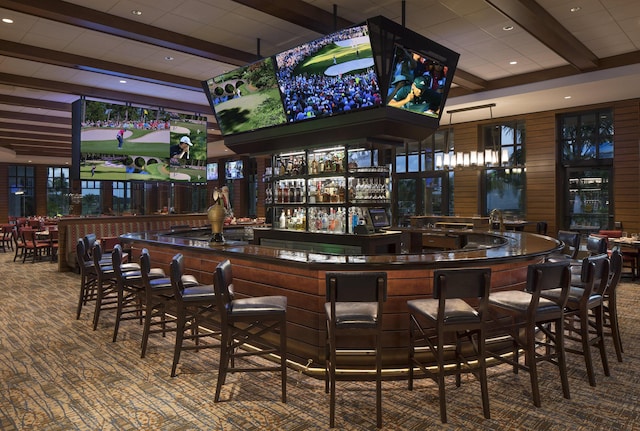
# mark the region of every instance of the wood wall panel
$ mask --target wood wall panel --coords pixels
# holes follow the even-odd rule
[[[630,232],[638,232],[640,228],[639,206],[640,186],[640,175],[638,167],[640,160],[640,100],[617,102],[614,107],[614,131],[615,135],[614,152],[614,164],[613,185],[615,221],[621,222],[624,229]]]
[[[532,222],[543,221],[548,222],[548,233],[552,234],[558,230],[559,222],[556,209],[556,169],[557,159],[555,125],[555,116],[553,112],[530,114],[525,117],[526,135],[526,163],[527,173],[526,206],[527,219]]]

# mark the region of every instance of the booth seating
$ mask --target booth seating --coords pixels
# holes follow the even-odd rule
[[[58,271],[76,270],[75,246],[77,239],[89,234],[93,234],[97,240],[117,238],[124,234],[134,232],[169,231],[171,227],[179,224],[184,225],[188,224],[192,227],[202,227],[209,224],[206,213],[200,214],[187,214],[183,215],[171,214],[167,215],[133,216],[83,217],[64,217],[58,221],[59,236],[58,265]],[[107,246],[112,246],[109,239]],[[104,248],[104,252],[110,251]],[[92,248],[88,248],[89,253]]]

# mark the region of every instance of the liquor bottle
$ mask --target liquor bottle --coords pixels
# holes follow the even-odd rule
[[[285,229],[286,227],[286,218],[284,210],[282,210],[279,220],[279,226],[281,229]]]
[[[295,197],[295,188],[294,184],[296,183],[289,183],[289,190],[288,199],[289,203],[294,203],[296,202]]]
[[[301,203],[302,201],[302,191],[301,182],[296,182],[295,192],[294,201],[297,203]]]
[[[289,189],[287,183],[283,183],[283,193],[282,191],[283,197],[283,203],[288,203],[289,201]]]

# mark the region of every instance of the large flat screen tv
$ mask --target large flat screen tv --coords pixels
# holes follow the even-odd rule
[[[388,106],[402,109],[440,119],[450,85],[449,66],[443,61],[434,56],[429,56],[412,49],[401,46],[395,46],[394,56],[386,98]]]
[[[154,109],[149,107],[125,105],[100,101],[82,99],[75,102],[72,110],[73,142],[74,176],[81,180],[134,181],[177,181],[198,182],[206,180],[206,161],[207,155],[206,118]],[[179,160],[171,157],[173,147],[180,147],[180,140],[185,153]]]
[[[213,181],[218,180],[219,176],[218,169],[218,164],[217,162],[213,162],[206,165],[206,169],[207,181]]]
[[[359,25],[342,30],[276,55],[277,75],[288,122],[296,122],[380,106],[382,101],[367,24]]]
[[[203,82],[203,87],[213,110],[215,114],[223,136],[246,132],[268,127],[284,124],[286,120],[276,78],[273,58],[266,58],[252,64],[238,68]]]

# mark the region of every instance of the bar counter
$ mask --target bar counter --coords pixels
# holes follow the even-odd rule
[[[319,373],[324,364],[325,326],[325,271],[386,271],[388,275],[388,297],[384,307],[384,367],[389,372],[401,373],[407,365],[408,327],[407,300],[432,296],[433,270],[441,268],[470,267],[492,267],[492,290],[522,289],[526,281],[526,271],[529,264],[542,262],[546,255],[561,250],[561,243],[550,237],[521,232],[467,231],[473,248],[451,251],[420,253],[368,255],[339,255],[254,245],[239,241],[230,241],[222,245],[210,245],[208,231],[201,229],[192,229],[186,232],[143,232],[120,235],[121,242],[129,247],[135,260],[143,247],[149,250],[153,266],[161,266],[167,271],[172,257],[179,252],[185,256],[185,273],[193,274],[203,283],[213,283],[213,273],[217,264],[227,258],[233,263],[234,288],[237,296],[285,295],[288,299],[288,359],[307,374]],[[370,357],[350,357],[354,365],[369,363]]]

